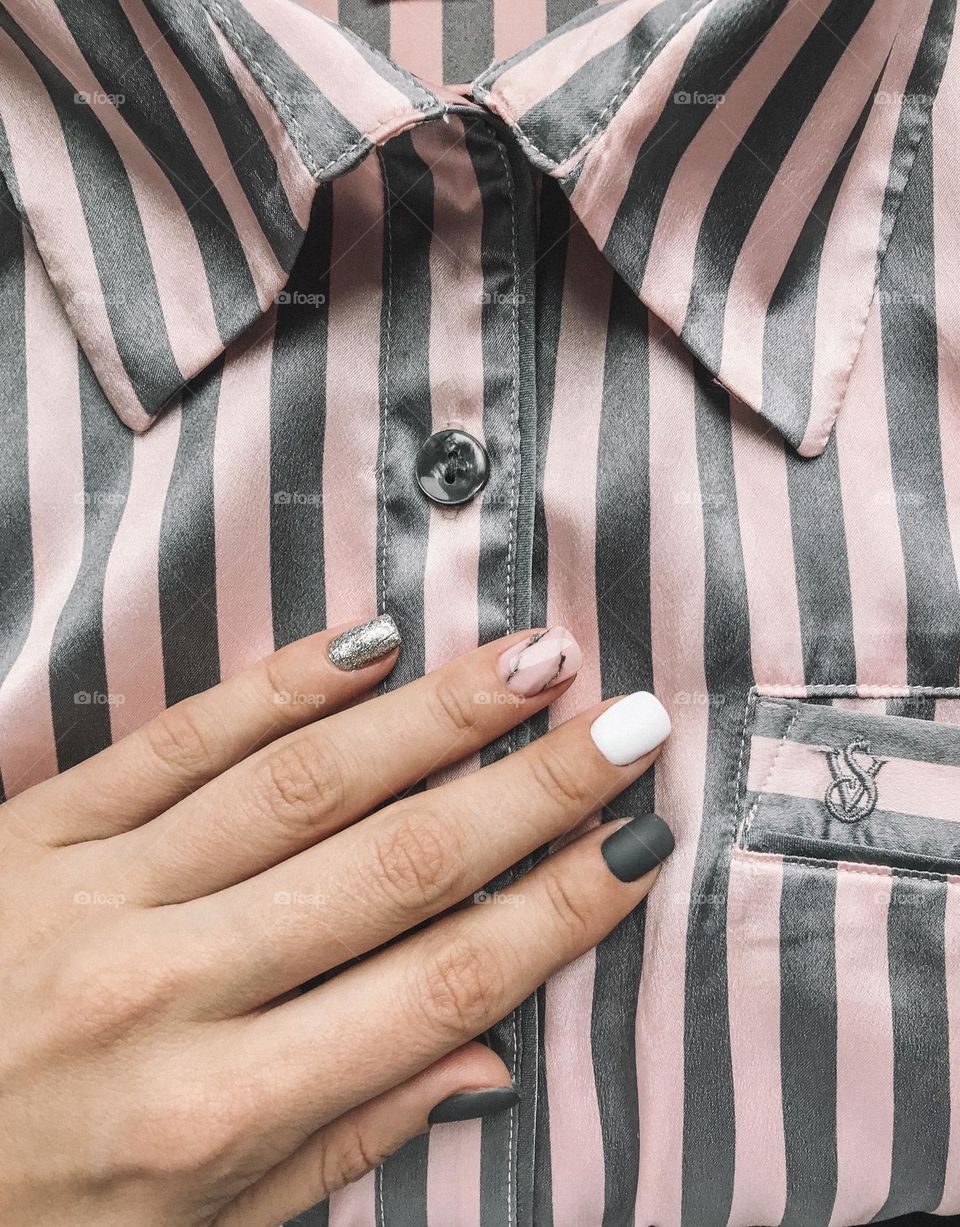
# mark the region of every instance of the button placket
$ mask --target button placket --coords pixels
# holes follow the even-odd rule
[[[537,471],[535,385],[532,368],[534,212],[530,172],[496,122],[471,116],[458,143],[455,128],[394,138],[380,153],[385,188],[384,333],[382,345],[379,551],[379,591],[403,630],[404,652],[387,685],[391,689],[435,666],[452,653],[530,625],[533,507]],[[527,1082],[528,1105],[483,1122],[481,1145],[481,1227],[530,1225],[533,1177],[516,1159],[534,1148],[537,1065],[537,1007],[529,1001],[495,1027],[488,1038],[518,1080]],[[409,1192],[410,1172],[424,1157],[413,1143],[408,1153],[387,1162],[378,1180],[381,1223],[388,1224]],[[482,764],[496,760],[528,739],[522,727],[481,752]],[[517,877],[522,868],[504,874],[497,887]],[[455,239],[462,223],[467,241]]]

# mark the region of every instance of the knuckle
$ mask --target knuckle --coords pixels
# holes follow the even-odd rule
[[[480,711],[472,696],[466,693],[459,687],[441,678],[434,685],[433,698],[438,714],[438,720],[444,731],[460,736],[468,734],[475,729],[480,718]]]
[[[360,1124],[348,1115],[339,1122],[327,1144],[323,1147],[320,1158],[320,1174],[323,1197],[356,1181],[380,1165],[387,1156],[387,1151],[373,1145]]]
[[[284,700],[289,692],[282,655],[276,652],[262,660],[260,667],[271,699],[275,702]]]
[[[265,752],[254,771],[253,794],[270,819],[290,828],[295,834],[311,834],[324,819],[334,816],[341,808],[344,796],[344,777],[337,755],[329,741],[315,737],[294,737]]]
[[[210,775],[218,758],[216,736],[206,725],[201,716],[198,704],[189,699],[170,708],[159,717],[145,726],[144,733],[150,753],[166,768],[188,779],[201,779]]]
[[[505,975],[494,951],[467,937],[460,938],[438,947],[424,962],[422,969],[420,1009],[432,1033],[447,1041],[458,1042],[476,1035],[504,1012],[501,1007],[505,994]]]
[[[530,769],[539,793],[552,805],[565,810],[573,808],[579,812],[587,809],[591,802],[591,794],[583,768],[565,760],[562,755],[542,745],[531,757]]]
[[[548,922],[552,930],[559,933],[565,944],[570,948],[577,949],[591,945],[590,936],[592,929],[591,915],[586,901],[578,896],[567,877],[561,872],[548,867],[545,871],[543,884],[545,900],[548,911]]]
[[[211,1089],[205,1091],[199,1080],[188,1088],[179,1078],[176,1098],[159,1088],[153,1095],[143,1095],[125,1130],[125,1142],[122,1166],[132,1174],[156,1178],[216,1173],[228,1167],[230,1160],[255,1125],[241,1096],[233,1095],[224,1097]]]
[[[406,915],[426,913],[453,894],[464,876],[464,868],[454,831],[443,827],[433,815],[418,813],[404,815],[385,829],[374,841],[374,859],[376,880],[390,904]]]
[[[286,657],[285,650],[282,649],[263,659],[259,667],[274,719],[280,721],[299,721],[302,717],[304,705],[297,693],[298,689],[297,679],[293,676],[292,661]],[[322,702],[313,707],[318,715],[322,709]],[[302,678],[299,685],[302,687]]]
[[[139,1025],[155,1017],[176,1001],[184,986],[177,970],[160,958],[146,965],[117,954],[113,942],[104,945],[110,957],[89,947],[71,951],[55,972],[51,996],[57,1032],[65,1038],[74,1039],[84,1046],[99,1047],[114,1044]]]

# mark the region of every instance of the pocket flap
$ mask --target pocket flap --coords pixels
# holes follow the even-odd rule
[[[756,696],[748,719],[749,750],[739,844],[747,849],[833,860],[855,860],[911,869],[953,872],[960,864],[960,728],[954,724],[865,710],[868,703],[875,708],[878,700],[842,700],[843,708],[824,702]]]

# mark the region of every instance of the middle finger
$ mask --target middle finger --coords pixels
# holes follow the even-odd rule
[[[216,989],[216,1010],[240,1013],[257,1007],[313,977],[360,956],[461,901],[530,852],[564,834],[619,793],[650,766],[670,724],[665,711],[652,695],[641,693],[605,703],[574,718],[522,750],[468,776],[398,803],[247,882],[178,909],[181,924],[202,932],[213,963],[208,970]]]
[[[471,754],[554,700],[571,682],[582,659],[575,640],[563,627],[514,635],[478,648],[409,684],[302,728],[247,758],[144,827],[118,837],[117,852],[138,867],[138,900],[149,904],[175,903],[211,893],[250,877],[338,831],[436,771]]]

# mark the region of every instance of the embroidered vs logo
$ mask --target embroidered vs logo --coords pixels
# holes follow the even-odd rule
[[[824,802],[834,818],[845,823],[853,823],[861,821],[873,812],[878,802],[877,775],[886,760],[872,756],[868,741],[856,740],[839,750],[832,747],[823,747],[827,757],[833,779],[824,796]]]

